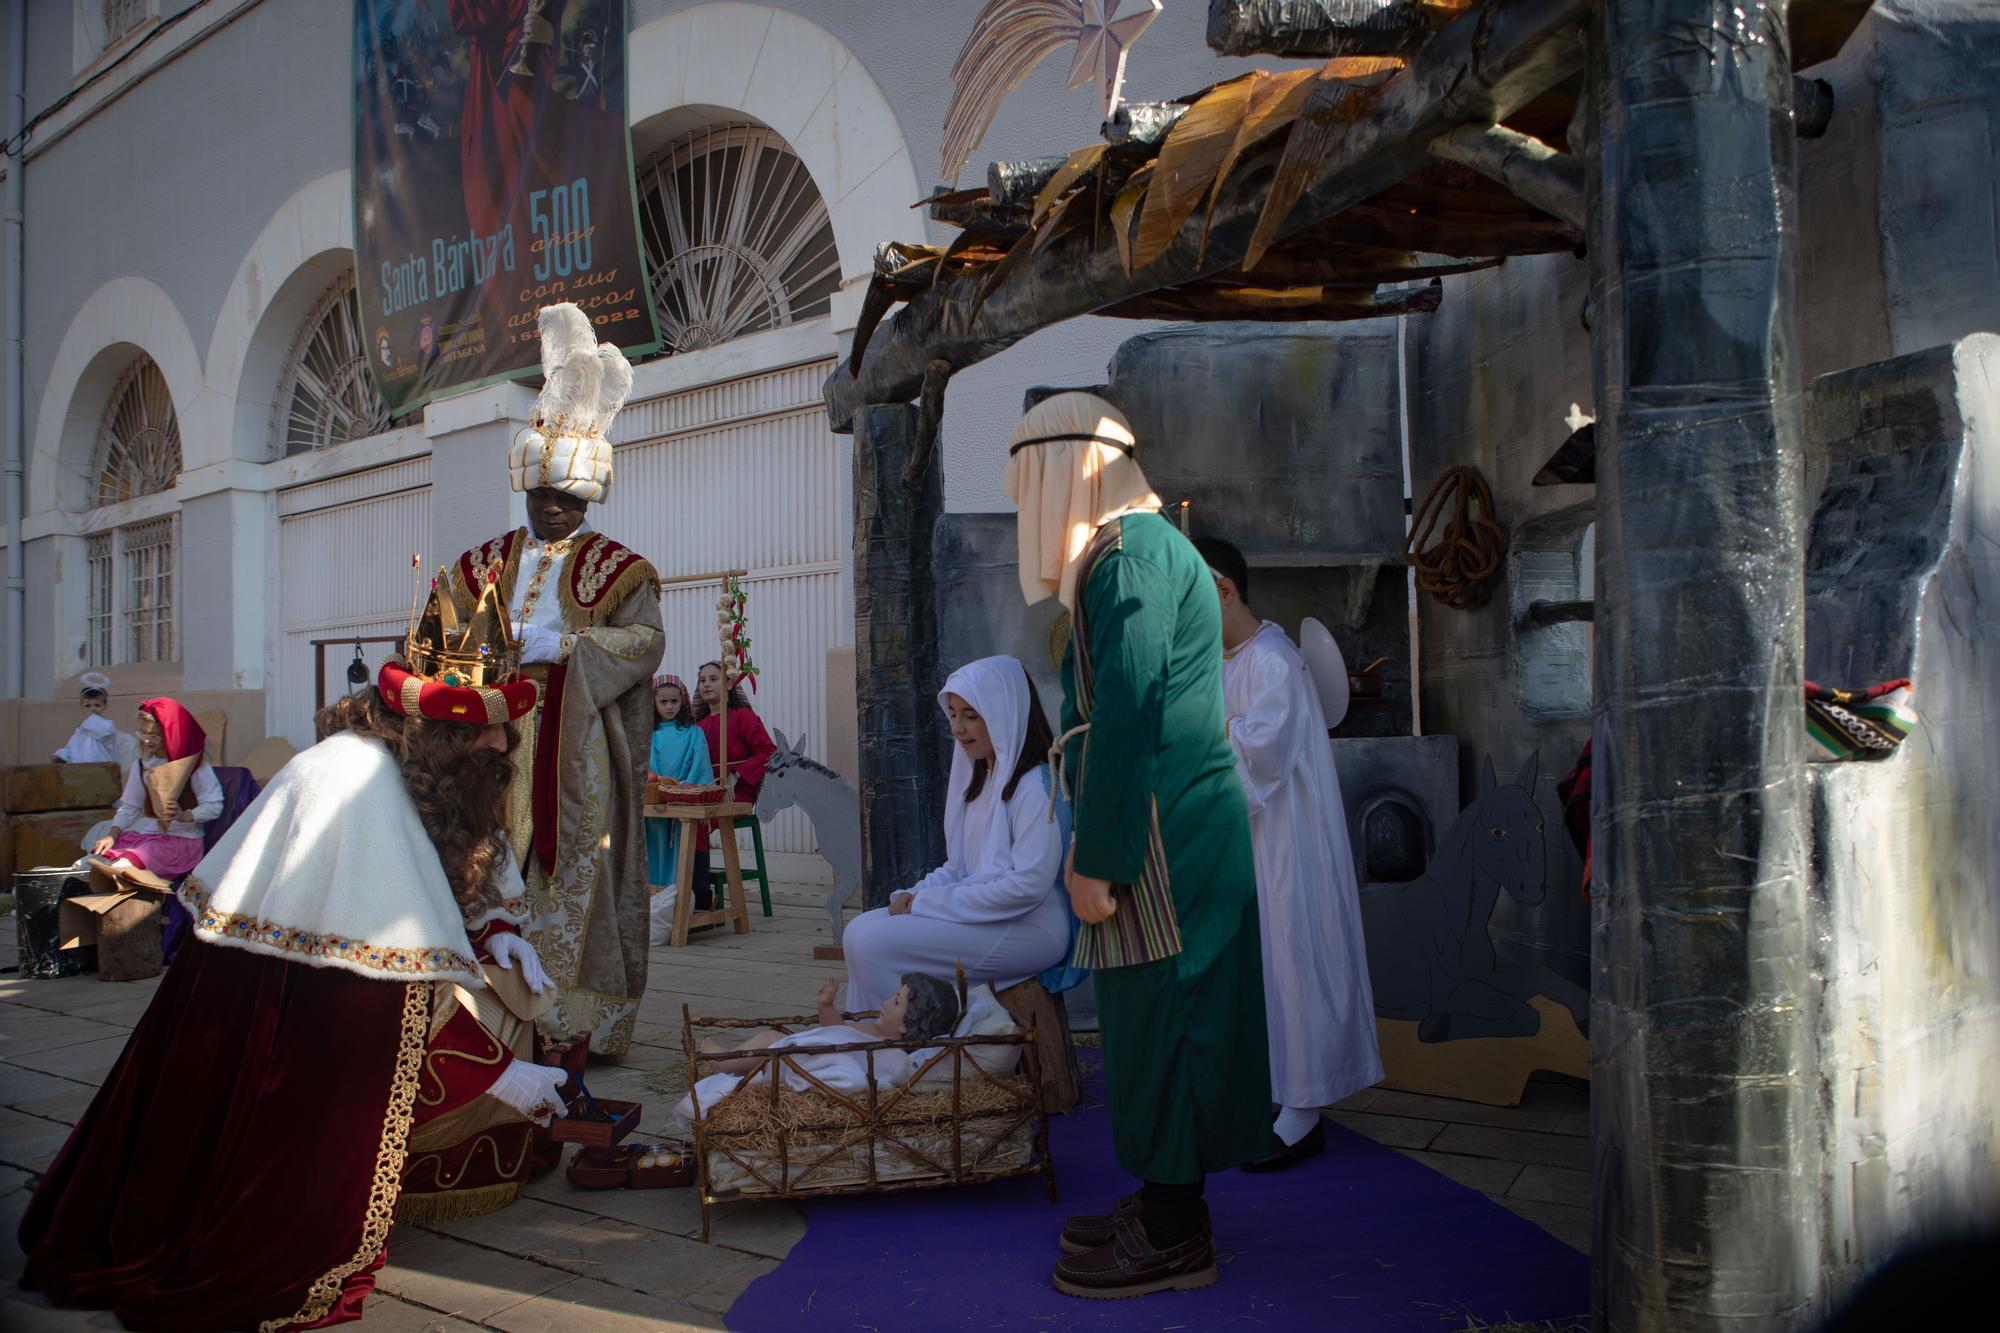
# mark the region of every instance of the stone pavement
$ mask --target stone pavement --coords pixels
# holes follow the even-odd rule
[[[529,1187],[522,1199],[496,1214],[426,1230],[398,1230],[363,1325],[390,1331],[494,1329],[514,1333],[721,1329],[725,1310],[756,1277],[775,1268],[804,1233],[804,1216],[786,1204],[737,1204],[717,1209],[712,1244],[701,1243],[699,1209],[691,1190],[582,1192],[557,1173]],[[91,976],[38,982],[0,973],[0,1289],[0,1328],[11,1330],[117,1328],[110,1315],[58,1312],[13,1286],[23,1262],[12,1237],[35,1175],[50,1163],[150,1000],[157,983],[102,983]],[[1567,1081],[1535,1082],[1522,1108],[1499,1109],[1372,1088],[1327,1112],[1332,1118],[1483,1192],[1574,1246],[1588,1249],[1588,1112],[1585,1092]],[[593,1092],[645,1103],[642,1133],[670,1133],[672,1099],[646,1087],[647,1075],[679,1065],[682,1003],[697,1015],[768,1016],[811,1011],[815,988],[839,966],[812,961],[812,945],[827,942],[822,889],[774,884],[775,917],[755,915],[749,936],[705,931],[685,949],[653,949],[651,981],[631,1055],[619,1065],[594,1064],[588,1076]],[[16,961],[12,918],[0,924],[0,967]]]

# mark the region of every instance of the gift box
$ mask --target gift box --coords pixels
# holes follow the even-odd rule
[[[577,1143],[596,1148],[608,1148],[618,1143],[638,1126],[641,1110],[641,1103],[608,1098],[587,1099],[580,1097],[570,1104],[568,1116],[553,1119],[550,1128],[551,1137],[559,1142]]]

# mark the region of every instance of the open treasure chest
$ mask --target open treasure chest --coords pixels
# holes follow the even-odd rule
[[[693,1138],[705,1240],[712,1204],[740,1200],[899,1192],[1045,1173],[1052,1201],[1057,1196],[1044,1099],[1045,1073],[1032,1027],[1021,1029],[986,986],[970,991],[963,1016],[951,1036],[911,1042],[870,1041],[757,1051],[703,1050],[697,1033],[744,1038],[759,1030],[790,1034],[814,1025],[812,1016],[741,1019],[691,1017],[682,1006],[690,1092],[679,1108]],[[715,1072],[722,1060],[756,1058],[761,1067],[741,1077]]]

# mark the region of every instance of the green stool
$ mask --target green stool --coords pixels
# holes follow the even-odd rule
[[[760,822],[752,816],[739,816],[727,836],[734,837],[734,830],[748,826],[753,836],[753,861],[741,868],[746,891],[753,880],[761,893],[762,913],[767,918],[773,916],[773,911]],[[714,856],[710,874],[715,909],[719,910],[725,905],[728,883],[727,869],[719,851]]]

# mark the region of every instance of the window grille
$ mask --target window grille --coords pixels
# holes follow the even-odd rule
[[[109,666],[113,662],[114,598],[114,541],[112,533],[99,533],[88,538],[86,546],[86,564],[88,593],[87,652],[88,664],[93,667]]]
[[[825,314],[840,280],[840,266],[828,210],[802,161],[771,130],[750,126],[720,126],[697,131],[657,154],[639,170],[640,224],[655,307],[668,350],[682,353]]]
[[[149,16],[149,7],[146,0],[102,0],[101,12],[105,37],[104,43],[107,47],[132,31]]]
[[[360,322],[352,270],[343,274],[323,293],[305,320],[287,359],[276,400],[274,452],[280,458],[379,434],[392,424],[368,363],[369,347]]]
[[[141,356],[124,374],[110,398],[111,405],[100,428],[96,462],[96,506],[101,507],[169,490],[175,485],[182,463],[181,439],[173,402],[164,377],[150,357]]]
[[[175,552],[173,516],[168,516],[128,526],[120,531],[127,574],[124,616],[128,639],[128,662],[169,662],[175,659],[173,596]]]

